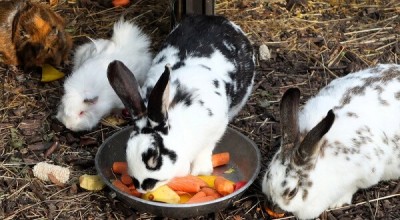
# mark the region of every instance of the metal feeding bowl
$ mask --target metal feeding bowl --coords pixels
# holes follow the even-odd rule
[[[240,198],[244,192],[255,180],[260,170],[260,153],[258,148],[255,143],[241,133],[229,127],[224,136],[215,149],[213,153],[224,152],[230,152],[230,160],[229,164],[215,168],[213,174],[222,176],[235,182],[240,181],[248,181],[243,187],[231,194],[209,202],[193,204],[169,204],[149,201],[138,198],[120,191],[112,185],[110,180],[115,179],[111,169],[113,162],[126,160],[125,154],[126,144],[133,127],[127,127],[108,138],[100,147],[96,155],[95,161],[95,165],[98,173],[109,188],[113,190],[121,201],[124,202],[134,209],[140,211],[154,214],[154,215],[173,218],[185,218],[197,216],[220,211],[224,209]]]

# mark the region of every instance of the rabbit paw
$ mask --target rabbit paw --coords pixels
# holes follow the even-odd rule
[[[211,174],[213,170],[211,158],[212,154],[212,151],[210,150],[203,150],[196,158],[193,162],[192,165],[191,174],[195,176],[200,175],[209,175]]]
[[[336,202],[332,205],[331,204],[330,208],[336,208],[341,207],[346,204],[351,204],[353,193],[348,193],[346,194]]]

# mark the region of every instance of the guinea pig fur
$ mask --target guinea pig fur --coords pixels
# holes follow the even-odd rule
[[[62,17],[45,4],[36,3],[24,0],[18,0],[16,1],[0,1],[0,61],[10,65],[18,65],[27,68],[41,66],[46,63],[57,66],[66,61],[72,46],[72,40],[70,36],[65,30],[65,23]]]

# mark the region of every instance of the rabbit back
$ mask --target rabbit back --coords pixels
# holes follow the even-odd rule
[[[287,91],[284,95],[281,102],[282,144],[270,163],[263,180],[263,191],[272,201],[283,209],[291,212],[301,219],[315,218],[324,210],[351,203],[352,196],[358,189],[370,187],[382,180],[396,179],[400,177],[400,119],[396,113],[400,107],[400,65],[388,64],[366,69],[334,80],[325,87],[314,97],[307,101],[303,108],[298,108],[300,94],[294,90]]]

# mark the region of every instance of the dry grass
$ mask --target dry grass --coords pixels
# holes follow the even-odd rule
[[[396,0],[376,1],[309,1],[307,6],[301,6],[286,10],[284,1],[217,0],[216,13],[227,17],[242,27],[253,43],[256,51],[260,45],[267,45],[271,52],[271,60],[257,60],[257,75],[254,91],[247,105],[236,119],[230,126],[239,129],[257,143],[263,155],[263,169],[268,164],[280,135],[277,108],[282,92],[292,85],[302,88],[302,101],[306,100],[333,79],[355,70],[380,63],[400,63],[400,16],[400,2]],[[78,177],[85,173],[95,173],[93,161],[97,148],[103,140],[119,129],[100,125],[93,132],[73,133],[67,130],[54,119],[56,108],[62,93],[62,80],[45,84],[39,82],[40,75],[36,73],[24,73],[19,70],[1,65],[0,73],[0,219],[153,219],[152,214],[135,212],[110,196],[108,190],[95,193],[82,190],[77,185]],[[89,3],[83,7],[72,1],[66,2],[60,0],[55,9],[67,18],[69,31],[74,37],[75,46],[87,41],[89,38],[108,37],[113,23],[123,16],[127,19],[136,21],[152,38],[154,51],[170,30],[169,1],[139,0],[128,8],[102,8]],[[356,194],[352,205],[327,212],[320,218],[331,219],[389,219],[400,218],[400,199],[399,193],[400,181],[385,182]],[[240,219],[269,218],[264,210],[265,198],[261,195],[259,178],[245,195],[226,210],[197,219]],[[70,167],[72,171],[72,179],[63,187],[40,181],[33,177],[31,170],[33,164],[44,160]],[[59,148],[45,159],[45,147],[55,141],[61,142]],[[70,72],[71,65],[65,65],[60,69],[66,73]],[[35,144],[44,148],[38,151],[32,151]],[[18,139],[23,143],[18,145]]]

